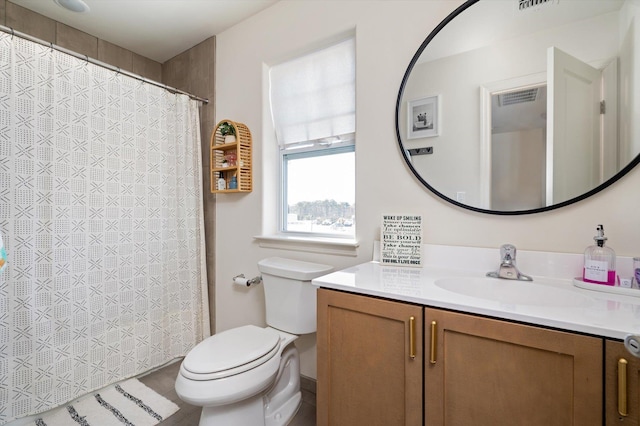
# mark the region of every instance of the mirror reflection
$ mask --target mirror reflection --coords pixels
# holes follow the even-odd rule
[[[408,69],[398,100],[396,121],[400,146],[411,170],[434,192],[447,200],[474,210],[505,214],[528,213],[550,209],[573,202],[602,189],[625,173],[636,163],[640,149],[639,121],[640,117],[639,31],[635,29],[635,22],[640,16],[640,0],[550,0],[541,3],[524,0],[481,0],[464,4],[439,32],[423,43]]]

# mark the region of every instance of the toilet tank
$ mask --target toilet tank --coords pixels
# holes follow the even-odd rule
[[[311,284],[311,280],[331,272],[333,267],[326,265],[276,257],[272,257],[258,261],[258,268],[262,276],[265,294],[266,314],[266,321],[269,326],[295,335],[312,333],[316,331],[316,288]]]

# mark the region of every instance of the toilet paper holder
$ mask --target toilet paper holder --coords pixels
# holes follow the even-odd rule
[[[259,275],[255,277],[248,279],[246,278],[244,274],[241,274],[234,276],[233,279],[234,284],[243,286],[245,287],[249,287],[253,285],[258,284],[262,282],[262,277]]]

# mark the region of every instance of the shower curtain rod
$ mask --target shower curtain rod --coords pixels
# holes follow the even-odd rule
[[[160,87],[170,92],[186,95],[195,100],[208,104],[209,100],[172,87],[124,70],[120,68],[89,57],[89,56],[75,52],[54,44],[15,30],[12,28],[0,25],[0,30],[4,32],[51,48],[52,49],[65,53],[93,64],[130,77],[146,83]]]

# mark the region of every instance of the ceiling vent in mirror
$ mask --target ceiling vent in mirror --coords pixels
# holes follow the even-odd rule
[[[518,9],[521,11],[534,10],[543,5],[550,5],[555,3],[559,0],[518,0]]]
[[[510,92],[499,94],[499,106],[506,106],[528,102],[532,102],[536,100],[539,88],[532,88]]]

